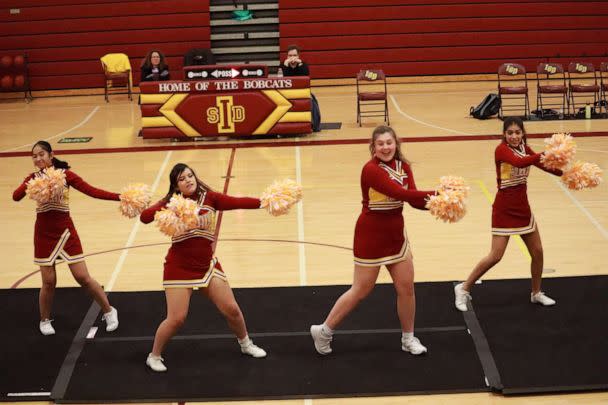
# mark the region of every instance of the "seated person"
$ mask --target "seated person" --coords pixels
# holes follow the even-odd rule
[[[300,59],[300,48],[296,45],[289,45],[287,49],[287,57],[283,64],[282,70],[284,76],[309,76],[309,69],[307,64]]]
[[[287,49],[287,58],[283,63],[282,70],[284,77],[295,76],[309,76],[309,69],[307,64],[300,59],[300,48],[296,45],[289,45]],[[321,131],[321,116],[319,104],[315,96],[311,92],[311,121],[313,132],[317,132]]]
[[[160,51],[156,50],[151,50],[147,55],[142,63],[141,68],[141,81],[151,81],[170,80],[169,67],[166,63],[164,55]]]

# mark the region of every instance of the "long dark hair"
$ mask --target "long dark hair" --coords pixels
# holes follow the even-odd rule
[[[160,57],[160,61],[158,67],[159,71],[161,71],[161,72],[167,68],[167,64],[166,63],[164,54],[158,50],[152,50],[148,52],[141,65],[142,68],[152,68],[153,66],[151,62],[151,57],[154,52],[158,53]]]
[[[526,132],[523,121],[520,117],[514,116],[508,116],[510,117],[505,117],[503,123],[503,141],[506,141],[506,137],[505,135],[507,130],[510,126],[515,125],[519,127],[522,131],[523,134],[522,141],[524,145],[527,143]]]
[[[383,125],[380,125],[374,129],[370,142],[369,147],[372,157],[374,156],[375,148],[375,142],[377,138],[381,135],[385,133],[389,133],[392,137],[396,145],[395,158],[396,159],[406,163],[410,166],[410,161],[405,158],[401,150],[401,142],[399,138],[391,127]]]
[[[198,186],[198,191],[207,190],[213,191],[213,189],[201,180],[198,177],[192,168],[187,165],[183,163],[177,163],[172,169],[169,175],[170,182],[169,189],[163,200],[169,201],[174,194],[181,194],[178,185],[178,180],[180,175],[187,169],[191,170],[197,182]]]
[[[50,154],[53,153],[52,147],[51,146],[48,142],[43,140],[39,140],[33,145],[32,150],[37,146],[39,146]],[[65,161],[60,160],[55,157],[52,158],[52,163],[55,168],[60,169],[70,169],[70,168],[69,164]]]

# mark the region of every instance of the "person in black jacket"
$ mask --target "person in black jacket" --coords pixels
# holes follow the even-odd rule
[[[287,49],[287,57],[283,64],[283,76],[309,76],[309,69],[307,64],[300,59],[300,48],[296,45],[289,45]]]
[[[146,56],[141,66],[141,81],[149,81],[170,80],[169,67],[166,63],[164,55],[160,51],[156,50],[151,50]]]

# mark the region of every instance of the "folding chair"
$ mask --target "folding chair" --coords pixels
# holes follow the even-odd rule
[[[568,81],[570,105],[572,108],[572,115],[576,116],[580,110],[582,108],[587,104],[589,104],[593,107],[595,106],[598,100],[600,90],[600,86],[598,84],[597,75],[593,63],[583,62],[571,62],[568,66]],[[583,107],[578,107],[577,109],[577,96],[579,100],[584,99],[578,105],[583,105]]]
[[[128,94],[129,100],[132,100],[132,78],[130,61],[127,55],[122,53],[105,54],[100,60],[104,71],[105,81],[105,85],[104,94],[106,102],[109,102],[108,94]],[[126,93],[122,90],[126,88]]]
[[[602,62],[600,66],[600,85],[601,89],[600,94],[600,102],[602,105],[606,114],[608,114],[608,95],[607,97],[608,89],[608,62]]]
[[[565,73],[562,65],[558,63],[539,63],[536,70],[537,76],[537,109],[540,113],[541,118],[543,118],[545,108],[549,107],[560,107],[562,117],[569,113],[568,90]]]
[[[357,104],[357,123],[361,126],[363,117],[382,116],[387,125],[390,125],[388,107],[388,98],[386,77],[383,71],[379,69],[361,69],[356,76]],[[373,87],[374,91],[362,91],[367,87]],[[382,105],[383,109],[375,109]],[[367,108],[371,106],[371,109]]]
[[[504,111],[521,111],[523,106],[525,119],[529,119],[530,113],[526,70],[522,65],[514,63],[505,63],[500,66],[497,73],[498,83],[498,91],[501,101],[501,105],[499,113],[499,118],[504,118]],[[514,101],[523,101],[523,103],[512,103],[506,104],[507,100]]]

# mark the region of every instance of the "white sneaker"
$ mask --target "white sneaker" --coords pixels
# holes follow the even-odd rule
[[[465,312],[468,310],[467,306],[467,302],[472,299],[470,293],[466,291],[463,287],[464,283],[460,283],[454,287],[455,299],[455,305],[458,310]]]
[[[421,344],[419,339],[417,337],[413,337],[409,339],[402,338],[402,350],[410,353],[414,355],[419,355],[427,352],[427,348]]]
[[[240,346],[241,348],[241,352],[244,354],[251,356],[255,358],[263,358],[267,356],[267,353],[261,348],[256,345],[249,339],[249,341],[245,344]]]
[[[156,356],[152,354],[154,353],[149,353],[149,354],[146,361],[146,365],[156,372],[163,372],[167,371],[167,367],[163,364],[164,359],[160,356]]]
[[[556,301],[547,296],[547,295],[543,292],[542,291],[535,294],[531,294],[531,303],[535,303],[540,304],[544,306],[552,306],[556,304]]]
[[[332,350],[330,345],[332,340],[332,336],[328,336],[322,332],[322,325],[312,325],[310,328],[310,332],[312,336],[314,343],[315,348],[318,353],[324,355],[331,354]]]
[[[51,324],[52,320],[46,319],[45,320],[39,322],[39,329],[42,334],[46,336],[50,335],[54,335],[56,333],[55,330]]]
[[[106,324],[106,331],[111,332],[117,329],[119,324],[118,318],[118,314],[117,310],[113,307],[111,307],[111,310],[107,313],[103,314],[102,319]]]

